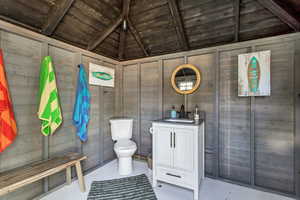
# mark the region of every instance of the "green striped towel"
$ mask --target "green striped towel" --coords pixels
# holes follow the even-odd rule
[[[41,132],[46,136],[53,134],[57,128],[61,125],[62,121],[62,115],[59,102],[58,92],[56,84],[55,74],[53,68],[52,60],[50,56],[46,56],[43,60],[41,65],[40,76],[40,87],[39,91],[40,103],[39,107],[38,116],[41,121]]]

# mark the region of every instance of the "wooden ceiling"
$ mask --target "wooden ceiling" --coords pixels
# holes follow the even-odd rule
[[[0,19],[16,24],[65,42],[117,60],[127,60],[144,57],[164,54],[242,41],[300,31],[300,0],[0,0]],[[126,31],[122,28],[126,19]]]

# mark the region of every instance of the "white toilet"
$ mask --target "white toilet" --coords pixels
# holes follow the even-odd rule
[[[112,140],[117,142],[114,145],[114,150],[118,158],[118,162],[119,174],[122,175],[129,175],[132,171],[132,157],[135,152],[137,149],[136,143],[131,140],[132,136],[133,119],[123,118],[120,118],[116,119],[111,119],[110,122],[111,128]]]

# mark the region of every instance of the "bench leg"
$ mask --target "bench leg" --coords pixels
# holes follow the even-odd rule
[[[85,185],[84,178],[82,172],[80,161],[76,163],[76,170],[78,179],[81,192],[85,192]]]
[[[66,168],[66,181],[69,186],[72,182],[71,167],[72,166],[70,166]]]

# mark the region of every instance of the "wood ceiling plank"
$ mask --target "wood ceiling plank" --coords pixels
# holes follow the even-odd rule
[[[234,0],[234,7],[235,23],[235,37],[234,41],[237,42],[239,41],[239,37],[240,25],[240,4],[241,0]]]
[[[98,34],[89,42],[87,50],[88,49],[89,51],[93,50],[106,38],[118,27],[123,20],[123,16],[122,15],[118,17],[117,20],[114,21],[105,31],[101,32]]]
[[[139,33],[138,32],[130,20],[128,18],[128,22],[129,28],[135,39],[139,46],[142,50],[143,51],[145,56],[149,56],[149,54],[144,44],[143,43]]]
[[[183,50],[188,50],[189,48],[188,41],[185,34],[182,19],[180,14],[178,5],[176,0],[168,0],[168,4],[176,27],[176,31],[179,39],[179,41]]]
[[[294,16],[287,10],[279,5],[275,0],[257,0],[258,2],[259,3],[280,19],[294,30],[296,31],[300,31],[300,20],[298,19]]]
[[[68,11],[74,2],[76,0],[62,0],[60,4],[55,7],[53,11],[52,9],[50,12],[50,14],[46,23],[42,29],[42,33],[49,36],[50,35],[52,35],[56,28]]]

